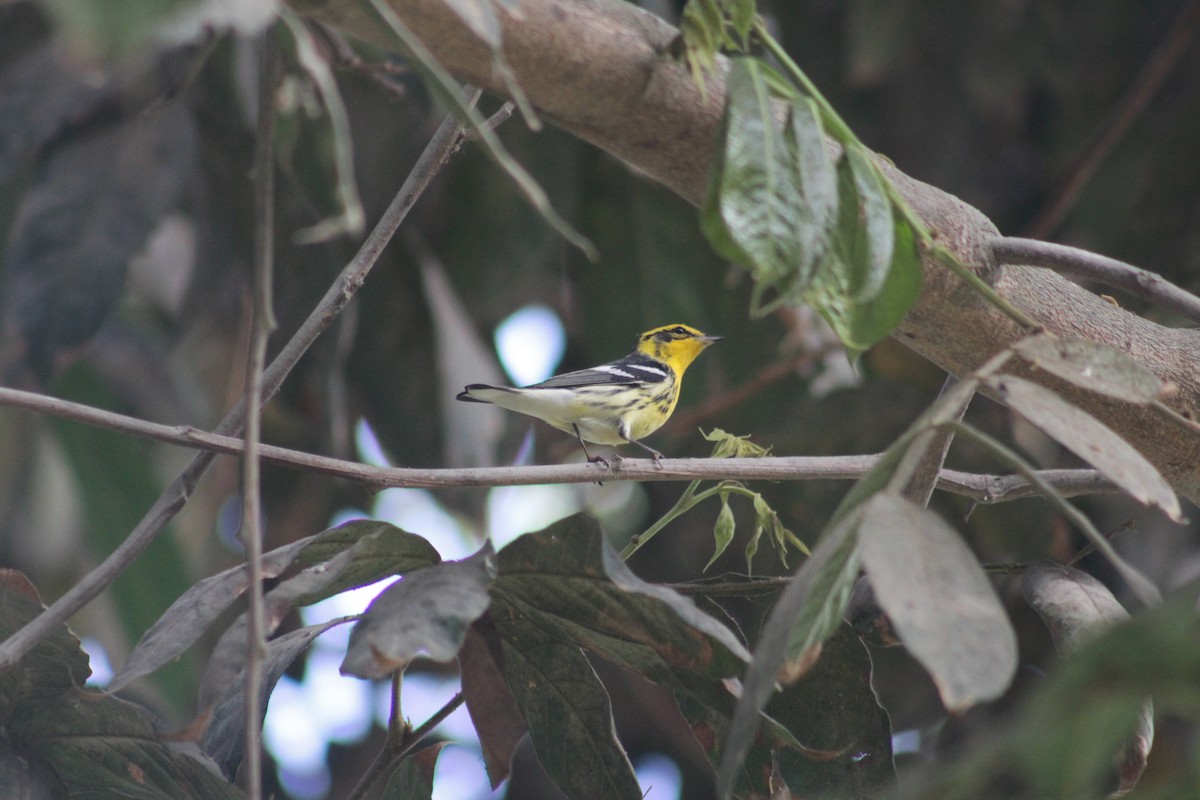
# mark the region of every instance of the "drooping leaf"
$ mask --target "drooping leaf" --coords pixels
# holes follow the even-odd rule
[[[891,204],[884,190],[882,178],[863,150],[853,147],[847,149],[845,161],[853,178],[856,191],[859,240],[863,246],[848,265],[850,278],[849,284],[853,302],[867,302],[877,296],[885,284],[892,263],[896,236]]]
[[[833,234],[839,220],[839,194],[837,170],[826,144],[825,135],[819,111],[812,99],[798,98],[791,104],[785,136],[798,175],[801,204],[796,216],[800,261],[794,265],[794,277],[789,283],[792,291],[802,291],[807,287],[818,264],[823,260],[833,244]]]
[[[214,701],[210,718],[201,742],[202,751],[215,762],[225,776],[232,780],[236,775],[245,752],[246,708],[245,674],[244,670],[223,687],[223,695]],[[259,710],[265,714],[271,692],[284,673],[308,648],[316,637],[327,630],[346,621],[339,619],[290,631],[267,642],[262,661],[261,681],[259,685]]]
[[[527,617],[541,627],[654,681],[671,685],[681,675],[691,674],[716,681],[739,673],[749,655],[727,626],[698,609],[692,601],[669,588],[645,582],[635,576],[607,541],[595,520],[580,513],[537,533],[524,535],[498,553],[499,575],[494,587],[493,617],[499,621],[504,615]]]
[[[800,231],[805,224],[803,217],[808,213],[800,187],[800,176],[775,115],[772,97],[764,74],[769,68],[754,59],[740,58],[732,61],[728,79],[728,94],[717,159],[714,165],[701,219],[704,233],[720,254],[747,267],[762,290],[795,277],[804,261]]]
[[[1129,443],[1087,412],[1067,402],[1050,390],[1014,376],[1001,375],[989,379],[989,384],[1006,403],[1030,422],[1100,471],[1141,503],[1158,507],[1174,521],[1182,521],[1180,505],[1174,491],[1154,466]]]
[[[246,566],[240,565],[203,579],[189,587],[143,635],[121,669],[108,684],[107,689],[115,693],[134,680],[152,672],[185,652],[248,588]],[[276,549],[263,555],[262,572],[264,578],[274,578],[283,572],[309,540],[305,539]]]
[[[772,698],[765,711],[774,720],[783,725],[804,749],[782,747],[775,750],[781,775],[795,796],[845,798],[849,800],[872,800],[883,795],[895,783],[896,777],[892,760],[891,727],[886,711],[881,707],[871,686],[872,664],[866,648],[846,623],[825,642],[821,657],[807,674]]]
[[[858,532],[860,557],[880,608],[886,613],[906,648],[929,672],[945,706],[954,713],[962,711],[977,703],[998,697],[1009,687],[1017,665],[1016,637],[1003,606],[972,552],[957,533],[935,513],[894,495],[881,493],[866,503]]]
[[[497,631],[489,616],[485,614],[469,629],[458,656],[462,690],[466,706],[478,736],[491,786],[495,790],[509,775],[512,758],[520,740],[528,731],[524,718],[505,682],[497,661],[502,655],[502,648]]]
[[[502,664],[505,680],[522,712],[540,762],[562,791],[573,800],[638,800],[641,792],[627,755],[615,737],[609,697],[582,651],[577,647],[512,619],[497,618],[496,623],[501,634]]]
[[[715,523],[713,532],[714,538],[714,551],[712,556],[704,567],[704,571],[708,570],[712,565],[724,552],[734,537],[735,531],[735,519],[729,506],[727,496],[721,495],[722,506]]]
[[[920,293],[922,270],[912,230],[902,219],[895,220],[891,230],[894,240],[891,250],[892,261],[884,271],[872,270],[870,235],[859,210],[861,204],[855,174],[847,158],[843,158],[838,165],[840,203],[838,224],[833,247],[818,267],[811,286],[803,294],[804,300],[820,312],[845,344],[853,350],[865,350],[892,332],[915,302]],[[876,292],[873,287],[879,278],[883,281]]]
[[[1114,348],[1092,341],[1077,339],[1063,339],[1046,333],[1020,340],[1013,348],[1018,355],[1037,369],[1043,370],[1083,388],[1131,403],[1148,404],[1158,399],[1163,388],[1162,380],[1127,354]]]
[[[975,381],[963,380],[944,395],[885,451],[873,468],[856,482],[836,509],[812,554],[794,575],[775,604],[760,635],[751,665],[743,678],[743,687],[731,723],[718,770],[718,795],[723,799],[732,795],[740,764],[752,747],[759,724],[759,715],[779,682],[785,686],[801,677],[820,655],[820,644],[840,626],[858,574],[857,530],[864,505],[893,480],[907,482],[909,476],[898,471],[919,431],[960,405],[964,394],[975,390]]]
[[[311,602],[347,589],[368,584],[387,576],[436,563],[439,559],[435,549],[425,540],[386,523],[369,520],[356,520],[281,547],[263,555],[262,574],[267,579],[278,577],[295,561],[307,565],[326,565],[318,572],[323,578],[321,596],[313,596],[313,586],[297,591],[281,586],[281,593],[275,595],[278,604],[284,591],[288,593],[287,606]],[[124,665],[108,686],[110,691],[116,691],[138,678],[154,671],[181,655],[244,593],[248,586],[245,566],[237,566],[199,581],[185,591],[143,635]],[[236,655],[230,672],[215,682],[221,688],[241,667],[241,657]],[[352,554],[332,565],[333,560],[348,550]],[[243,633],[235,646],[244,651]]]
[[[739,674],[749,654],[726,626],[699,610],[690,600],[668,588],[645,583],[632,574],[609,544],[594,520],[581,514],[562,521],[541,532],[524,535],[499,553],[500,574],[493,588],[494,600],[490,615],[508,654],[510,645],[524,649],[528,640],[549,640],[543,647],[582,647],[674,691],[682,710],[709,709],[707,713],[690,719],[700,736],[708,734],[709,743],[724,730],[719,716],[727,713],[733,701],[724,681]],[[508,684],[519,701],[519,692],[509,679]]]
[[[458,562],[443,563],[413,572],[390,586],[375,599],[352,631],[346,656],[341,667],[341,673],[371,679],[380,678],[405,667],[417,656],[425,656],[435,661],[447,662],[456,656],[470,624],[488,609],[490,601],[488,590],[495,576],[495,555],[489,543],[475,555]]]

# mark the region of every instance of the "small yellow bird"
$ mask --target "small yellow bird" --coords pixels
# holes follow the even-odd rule
[[[695,358],[707,347],[723,337],[706,335],[687,325],[667,325],[641,334],[633,351],[621,359],[591,368],[559,375],[537,384],[522,388],[499,387],[482,384],[470,384],[457,396],[457,400],[489,403],[543,420],[554,427],[576,436],[588,460],[607,464],[607,459],[589,454],[585,442],[607,445],[635,444],[649,452],[656,463],[663,455],[639,441],[660,428],[671,416],[678,400],[682,375]]]

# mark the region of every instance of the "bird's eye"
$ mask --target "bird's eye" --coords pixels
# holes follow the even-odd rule
[[[684,336],[688,335],[688,331],[681,326],[677,326],[670,332],[675,335]]]

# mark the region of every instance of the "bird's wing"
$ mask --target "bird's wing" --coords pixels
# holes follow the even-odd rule
[[[631,356],[599,366],[554,376],[543,382],[527,388],[571,388],[585,386],[610,385],[634,385],[659,383],[667,380],[669,376],[668,368],[659,362],[640,355]]]

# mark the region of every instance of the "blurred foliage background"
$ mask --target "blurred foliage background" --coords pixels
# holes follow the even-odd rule
[[[558,313],[568,336],[560,371],[600,363],[627,352],[639,331],[680,321],[727,337],[690,371],[676,417],[651,442],[670,457],[708,453],[698,427],[748,434],[778,455],[871,453],[883,449],[939,391],[944,375],[893,341],[878,345],[852,370],[817,318],[793,311],[750,321],[746,276],[716,257],[700,234],[696,210],[612,158],[551,127],[534,134],[514,115],[499,135],[548,192],[555,207],[597,245],[602,259],[594,265],[549,230],[480,149],[469,144],[427,192],[353,304],[304,359],[266,411],[265,440],[288,447],[354,459],[354,428],[365,419],[397,466],[445,466],[480,429],[446,422],[448,402],[462,386],[453,367],[473,347],[489,348],[496,324],[525,305],[542,304]],[[161,422],[211,427],[239,395],[244,361],[253,227],[251,184],[256,55],[248,44],[228,36],[155,55],[105,61],[56,39],[44,5],[0,3],[0,247],[3,253],[3,381]],[[1013,0],[983,5],[905,0],[760,2],[781,41],[862,138],[908,173],[974,203],[1009,235],[1031,234],[1093,249],[1155,271],[1193,291],[1200,290],[1200,47],[1187,48],[1057,225],[1037,229],[1074,165],[1105,130],[1115,110],[1165,38],[1198,33],[1175,0],[1077,2]],[[27,571],[47,599],[56,597],[124,537],[186,458],[179,450],[8,410],[0,411],[0,563]],[[115,664],[183,587],[236,561],[237,464],[222,458],[164,538],[72,627],[101,641]],[[312,103],[312,86],[293,69],[294,111],[280,124],[275,349],[286,341],[357,247],[356,235],[298,246],[293,235],[332,214],[329,129]],[[369,226],[388,203],[443,114],[405,64],[363,49],[388,69],[366,69],[319,30],[316,39],[334,68],[353,134],[354,175]],[[956,522],[986,563],[1068,556],[1081,545],[1068,526],[1038,499],[979,509],[938,495],[933,503]],[[1168,589],[1200,574],[1200,539],[1117,497],[1081,500],[1103,530],[1134,522],[1116,541],[1131,560]],[[264,466],[268,548],[326,528],[336,511],[371,504],[360,487]],[[715,501],[678,520],[631,562],[638,574],[655,582],[695,579],[710,555]],[[933,725],[945,715],[921,671],[896,650],[876,653],[889,677],[878,688],[897,730]],[[791,530],[810,543],[846,487],[840,483],[758,485]],[[1075,462],[999,406],[977,398],[969,416],[981,428],[1012,437],[1045,468]],[[191,717],[199,654],[154,677],[141,691],[176,725]],[[615,535],[630,536],[663,513],[682,492],[681,484],[648,483]],[[1147,783],[1196,745],[1194,729],[1172,730],[1168,719],[1152,754]],[[632,748],[662,749],[670,727],[633,717],[637,703],[616,707]],[[1010,590],[1030,666],[1047,664],[1049,638]],[[528,421],[510,416],[485,458],[509,464],[517,455]],[[533,462],[578,458],[570,439],[538,427]],[[741,547],[753,526],[750,510],[734,502],[740,538],[709,572],[744,571]],[[481,520],[484,489],[439,493],[438,500],[466,519]],[[750,641],[768,603],[728,607]],[[997,466],[956,447],[950,466],[986,472]],[[342,771],[355,775],[371,752],[338,751]],[[783,573],[771,548],[760,549],[755,572]],[[604,675],[633,695],[651,691],[628,676]],[[680,4],[647,0],[647,8],[672,20]],[[604,489],[584,487],[581,502],[600,508]],[[446,312],[457,302],[469,321]]]

